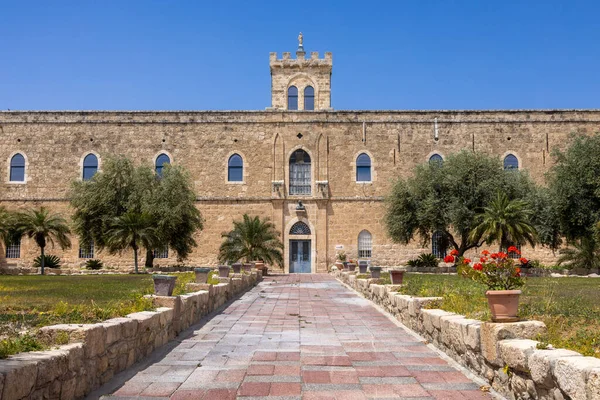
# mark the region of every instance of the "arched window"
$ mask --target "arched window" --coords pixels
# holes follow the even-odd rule
[[[369,231],[364,230],[359,233],[358,238],[358,258],[371,258],[372,254],[372,237]]]
[[[311,86],[307,86],[304,90],[304,110],[314,110],[314,88]]]
[[[447,246],[448,248],[447,239],[441,231],[436,231],[432,236],[432,254],[436,257],[442,259],[447,256]]]
[[[442,166],[443,164],[443,160],[442,156],[436,153],[437,154],[433,154],[429,159],[429,164],[431,165]]]
[[[504,166],[504,170],[517,170],[519,169],[519,165],[518,160],[516,156],[512,154],[508,154],[504,159],[503,166]]]
[[[297,87],[293,86],[288,87],[288,110],[298,110],[298,91]]]
[[[97,157],[93,154],[89,154],[84,158],[83,165],[83,175],[82,177],[84,181],[90,180],[96,173],[98,169],[98,161]]]
[[[310,227],[305,223],[301,221],[297,221],[290,229],[290,235],[310,235],[311,233]]]
[[[162,177],[163,170],[164,164],[170,164],[170,157],[163,153],[156,158],[155,168],[156,174],[160,177]]]
[[[243,161],[240,155],[234,154],[228,159],[228,181],[233,182],[243,182]]]
[[[12,182],[25,182],[25,159],[23,155],[18,153],[11,158],[10,165],[10,175],[9,180]]]
[[[291,155],[289,163],[290,185],[290,195],[311,195],[311,160],[309,154],[300,148]]]
[[[366,153],[362,153],[357,157],[356,164],[356,182],[371,182],[371,159]]]

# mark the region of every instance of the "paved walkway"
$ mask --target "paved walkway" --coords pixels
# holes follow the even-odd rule
[[[244,398],[257,399],[267,396],[275,396],[281,399],[333,399],[348,400],[372,398],[451,399],[490,399],[489,395],[480,391],[478,386],[421,342],[394,323],[369,302],[327,275],[312,275],[306,274],[269,277],[183,341],[163,359],[137,374],[112,395],[124,398],[140,398],[149,397],[182,400],[206,399],[210,400]]]

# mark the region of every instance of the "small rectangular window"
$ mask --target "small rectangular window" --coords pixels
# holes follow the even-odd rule
[[[161,249],[155,249],[153,252],[153,254],[154,258],[159,259],[165,259],[169,257],[168,252],[169,254],[169,250],[168,247],[165,247]]]
[[[19,238],[6,246],[6,258],[9,259],[16,259],[20,258],[20,250],[21,242],[20,238]]]
[[[94,258],[94,246],[93,242],[90,242],[88,246],[84,246],[80,245],[79,250],[79,258],[84,259],[90,259]]]

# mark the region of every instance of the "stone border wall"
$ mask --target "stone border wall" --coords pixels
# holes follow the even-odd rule
[[[58,399],[62,400],[79,399],[110,380],[113,376],[147,357],[156,349],[164,345],[203,317],[219,308],[234,297],[248,290],[262,280],[262,272],[253,270],[250,275],[235,274],[232,278],[221,278],[227,281],[218,285],[200,284],[189,284],[188,289],[197,291],[179,296],[152,296],[156,310],[140,312],[94,324],[66,324],[41,327],[39,334],[42,339],[54,343],[68,340],[68,344],[49,351],[21,353],[0,361],[0,400],[41,399]]]
[[[460,315],[438,309],[425,309],[426,305],[441,298],[422,298],[403,295],[397,292],[398,285],[379,285],[375,279],[357,279],[353,273],[336,271],[334,276],[389,312],[399,321],[422,336],[459,363],[488,381],[495,390],[510,399],[567,400],[600,400],[600,358],[585,357],[576,352],[564,349],[537,349],[538,342],[532,339],[547,331],[544,323],[537,321],[527,321],[512,323],[491,323],[466,318]]]

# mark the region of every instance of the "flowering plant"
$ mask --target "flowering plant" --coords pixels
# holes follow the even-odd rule
[[[343,251],[341,251],[336,254],[338,260],[342,262],[345,262],[347,257],[345,252]]]
[[[457,269],[458,274],[464,277],[483,284],[487,286],[489,290],[511,290],[520,288],[525,284],[521,274],[520,264],[526,264],[527,260],[522,257],[517,265],[513,259],[507,257],[509,255],[503,252],[494,253],[484,250],[481,254],[479,261],[471,266],[471,260],[464,258],[460,260]],[[520,251],[514,246],[508,247],[508,252],[520,255]]]

